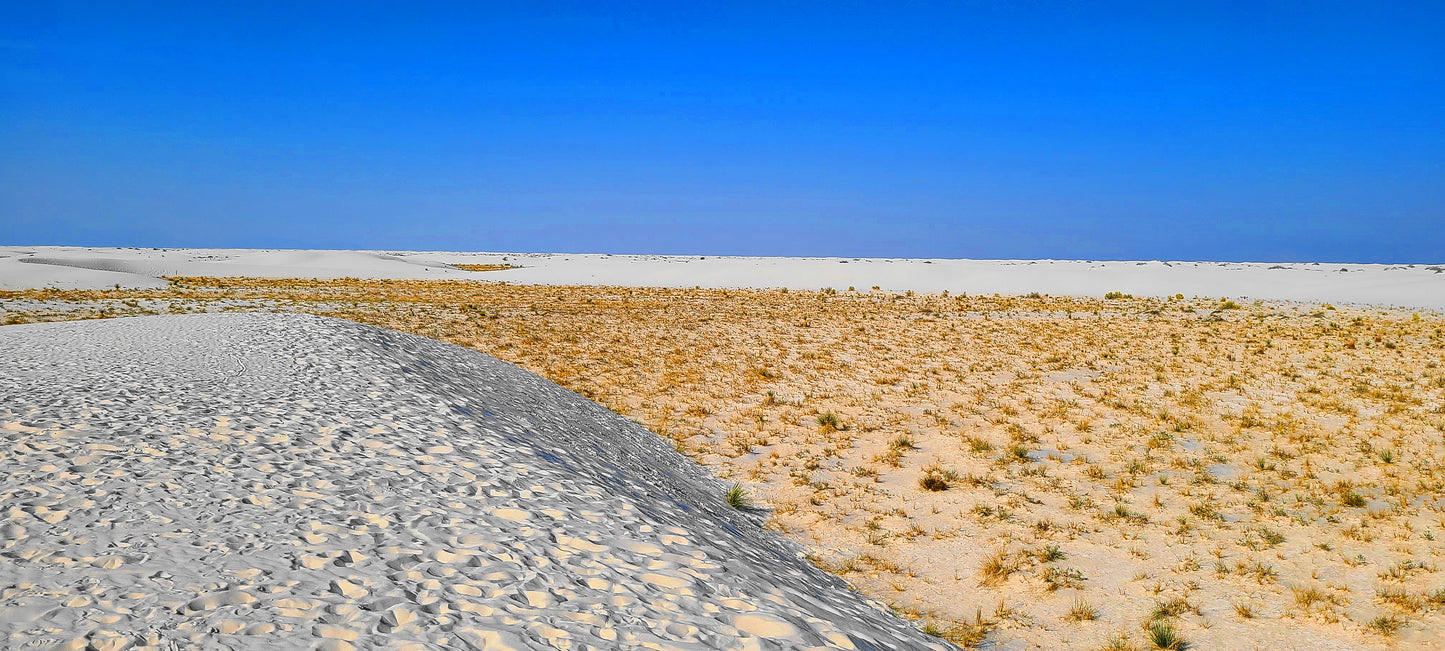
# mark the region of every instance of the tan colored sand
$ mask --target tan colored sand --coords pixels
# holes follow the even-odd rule
[[[1235,305],[1215,298],[1106,300],[889,294],[869,291],[806,292],[538,287],[469,283],[236,281],[193,281],[188,289],[128,293],[49,294],[50,300],[106,301],[111,314],[127,313],[122,300],[163,300],[182,309],[203,309],[224,297],[246,300],[232,307],[317,311],[464,344],[531,369],[642,423],[721,476],[741,482],[772,511],[771,525],[815,549],[815,562],[959,641],[993,640],[1040,648],[1103,648],[1121,635],[1133,646],[1148,645],[1143,625],[1156,614],[1197,648],[1423,648],[1445,645],[1445,576],[1438,572],[1444,537],[1445,324],[1436,314],[1277,303]],[[72,318],[94,313],[92,301],[71,311],[58,304],[14,318]]]

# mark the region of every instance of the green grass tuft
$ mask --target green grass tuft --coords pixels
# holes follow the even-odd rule
[[[741,484],[734,483],[725,494],[725,501],[731,506],[736,509],[742,509],[751,505],[751,499]]]

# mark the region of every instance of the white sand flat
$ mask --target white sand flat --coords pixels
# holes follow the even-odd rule
[[[0,290],[53,286],[67,288],[151,287],[163,285],[162,276],[227,276],[316,278],[459,279],[503,281],[526,284],[688,287],[821,288],[900,291],[1022,294],[1032,292],[1072,296],[1100,296],[1116,291],[1139,296],[1202,296],[1388,306],[1445,311],[1445,264],[1382,265],[1374,264],[1169,262],[1026,260],[981,260],[842,258],[790,258],[429,252],[293,251],[213,249],[114,249],[67,247],[0,247]],[[516,264],[519,269],[468,273],[450,264]]]
[[[836,648],[951,649],[880,609],[799,558],[797,548],[722,502],[724,486],[647,430],[549,382],[482,354],[436,341],[343,321],[303,315],[209,314],[7,326],[0,333],[0,646],[119,649],[129,645],[216,648],[728,649]]]
[[[1445,310],[1445,265],[1174,262],[1150,261],[984,260],[836,258],[754,258],[702,256],[618,256],[567,254],[493,254],[479,255],[427,253],[427,259],[450,262],[465,261],[506,262],[523,268],[486,273],[486,278],[524,284],[582,284],[597,285],[728,288],[733,287],[816,289],[825,287],[866,291],[876,286],[885,291],[1022,294],[1037,292],[1054,295],[1099,297],[1116,291],[1138,296],[1165,297],[1175,295],[1361,304]]]
[[[18,289],[46,287],[104,289],[120,284],[123,288],[165,286],[164,276],[228,276],[325,279],[351,277],[386,279],[439,279],[473,277],[473,274],[443,264],[409,260],[379,252],[218,249],[155,249],[56,247],[0,247],[0,289]]]

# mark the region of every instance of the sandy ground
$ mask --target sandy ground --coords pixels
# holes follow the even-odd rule
[[[806,546],[811,562],[947,639],[987,648],[1149,649],[1170,630],[1197,649],[1438,648],[1445,646],[1445,583],[1439,570],[1445,519],[1445,322],[1436,311],[1380,307],[1388,291],[1401,291],[1399,304],[1428,307],[1441,301],[1436,271],[1427,267],[1330,271],[1329,280],[1374,278],[1353,308],[1322,282],[1323,302],[1255,301],[1219,290],[1104,296],[1107,284],[1075,297],[877,290],[860,285],[819,291],[810,270],[835,261],[787,261],[812,290],[692,289],[703,260],[651,259],[678,288],[519,285],[506,274],[550,273],[557,281],[607,256],[475,255],[434,261],[445,264],[520,264],[520,268],[473,275],[510,282],[180,279],[161,288],[120,291],[0,291],[0,323],[207,311],[289,311],[331,315],[456,343],[518,364],[641,424],[727,481],[741,481],[767,512],[766,526]],[[1243,264],[1236,271],[1265,295],[1285,270]],[[1149,265],[1110,262],[1097,271],[1147,270]],[[1391,278],[1416,282],[1390,289]]]
[[[654,256],[574,254],[186,249],[128,249],[0,246],[0,290],[51,287],[66,289],[143,288],[163,287],[168,276],[315,278],[459,279],[494,280],[527,284],[656,287],[843,289],[932,292],[1025,294],[1035,292],[1056,295],[1100,297],[1111,291],[1156,298],[1177,295],[1380,305],[1445,310],[1445,264],[1394,265],[1127,261],[983,260],[832,258],[769,258],[713,256]],[[471,272],[455,268],[455,264],[511,265],[518,268],[492,272]]]
[[[8,322],[207,310],[307,310],[400,329],[481,350],[531,369],[645,426],[728,481],[742,481],[770,513],[766,525],[808,546],[814,563],[952,640],[992,648],[1150,648],[1146,624],[1166,625],[1197,648],[1433,648],[1443,644],[1445,589],[1438,572],[1444,532],[1445,323],[1438,314],[1306,304],[1177,299],[1076,299],[892,293],[641,289],[411,281],[290,281],[193,279],[163,290],[123,292],[28,291],[1,295]]]
[[[6,648],[329,648],[615,649],[946,648],[807,563],[796,546],[758,527],[758,519],[723,502],[724,485],[638,425],[512,365],[456,346],[348,322],[301,315],[217,314],[9,326],[0,331],[0,495],[0,629]]]

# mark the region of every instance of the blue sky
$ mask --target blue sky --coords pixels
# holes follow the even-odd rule
[[[1047,3],[1013,2],[442,3],[290,2],[5,3],[0,9],[0,244],[437,249],[779,255],[1396,262],[1445,262],[1445,3]]]

